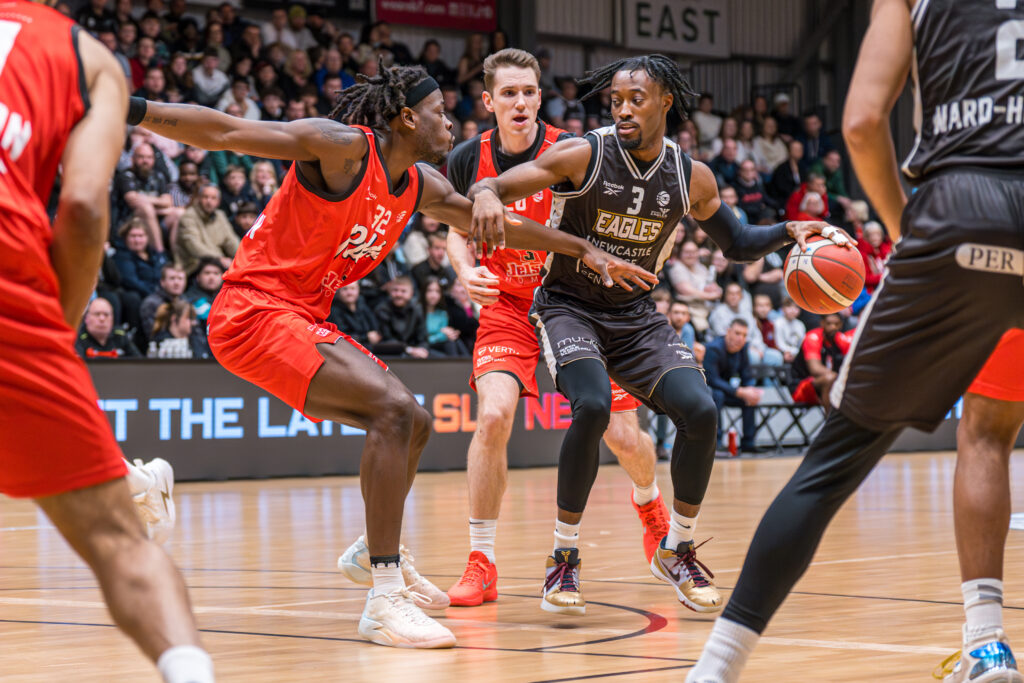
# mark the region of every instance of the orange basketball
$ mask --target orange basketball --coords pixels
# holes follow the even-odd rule
[[[786,260],[784,274],[787,291],[798,306],[810,312],[823,315],[838,312],[850,306],[862,291],[865,279],[865,270],[862,256],[856,248],[840,247],[831,240],[816,235],[807,240],[808,250],[801,252],[799,245],[794,245]]]

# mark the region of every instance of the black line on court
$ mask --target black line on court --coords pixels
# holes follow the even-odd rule
[[[645,669],[578,676],[574,677],[554,679],[546,679],[534,681],[531,683],[565,683],[571,681],[579,681],[630,675],[693,668],[691,663],[686,665]]]

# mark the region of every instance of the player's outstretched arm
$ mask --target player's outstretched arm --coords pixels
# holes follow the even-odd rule
[[[741,262],[754,261],[795,241],[805,250],[807,237],[818,234],[835,241],[838,245],[852,247],[856,243],[846,232],[823,221],[789,221],[770,226],[750,225],[741,224],[730,209],[720,200],[715,176],[708,166],[700,162],[693,161],[690,192],[691,200],[691,214],[700,226],[722,250],[727,258]]]
[[[127,91],[123,72],[111,53],[95,39],[81,30],[78,34],[80,56],[91,106],[86,114],[72,130],[62,157],[62,185],[53,231],[50,256],[59,284],[61,306],[66,321],[72,329],[77,329],[96,282],[102,262],[104,245],[109,231],[109,183],[123,146]]]
[[[854,169],[869,199],[879,214],[893,242],[900,240],[900,221],[907,200],[900,181],[895,149],[889,123],[891,111],[904,87],[909,71],[913,47],[913,37],[910,13],[906,0],[877,0],[872,10],[871,22],[862,44],[846,101],[843,120],[843,133]]]
[[[606,286],[611,287],[617,284],[630,291],[635,284],[646,290],[658,282],[657,276],[631,263],[612,256],[587,241],[558,230],[553,230],[525,217],[509,214],[508,246],[512,248],[556,252],[580,259],[589,267],[602,274]],[[418,210],[424,214],[449,225],[452,230],[465,237],[472,218],[472,205],[469,200],[458,193],[446,178],[430,167],[420,165],[423,187],[422,196]]]
[[[368,149],[366,139],[361,131],[330,119],[314,118],[288,122],[252,121],[232,116],[210,108],[196,105],[161,103],[133,97],[130,104],[128,122],[183,143],[211,151],[228,150],[248,155],[285,160],[320,161],[326,176],[332,169],[354,174],[356,161],[363,159]]]
[[[472,221],[469,226],[471,238],[479,244],[485,244],[504,248],[504,228],[506,221],[515,224],[506,208],[507,204],[532,195],[554,185],[570,180],[576,188],[582,184],[591,158],[591,147],[589,142],[582,138],[570,138],[554,144],[536,159],[520,164],[496,177],[481,179],[469,189],[467,196],[473,203]]]

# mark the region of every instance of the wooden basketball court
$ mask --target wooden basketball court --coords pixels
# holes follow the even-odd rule
[[[180,524],[168,548],[185,574],[206,645],[215,659],[219,681],[578,681],[582,680],[681,681],[699,652],[713,619],[682,608],[669,586],[654,581],[644,563],[638,521],[629,503],[629,480],[617,466],[605,466],[601,471],[582,525],[583,587],[590,606],[584,618],[560,618],[540,610],[539,595],[545,555],[551,551],[556,475],[554,469],[513,470],[498,530],[499,601],[477,608],[449,608],[442,618],[460,640],[457,649],[445,651],[396,650],[368,644],[355,633],[366,590],[347,581],[335,568],[336,558],[362,530],[363,507],[355,478],[300,479],[179,485],[175,490]],[[889,455],[841,512],[826,536],[811,569],[769,627],[748,668],[744,681],[920,681],[959,644],[962,615],[951,515],[952,453]],[[0,497],[0,679],[7,681],[158,681],[155,670],[112,625],[91,574],[31,504]],[[697,540],[714,537],[700,552],[727,596],[737,577],[748,542],[763,511],[799,462],[793,458],[717,462],[698,531]],[[404,540],[415,553],[417,568],[445,590],[461,574],[468,551],[465,474],[421,474],[407,505]],[[1024,541],[1011,530],[1007,555],[1007,631],[1024,643],[1024,616],[1013,577],[1024,575]],[[662,490],[671,488],[666,465],[658,467]]]

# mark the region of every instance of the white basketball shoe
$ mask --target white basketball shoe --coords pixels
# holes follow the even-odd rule
[[[417,605],[417,596],[407,588],[402,588],[375,596],[373,589],[369,592],[363,613],[357,630],[362,637],[376,644],[393,647],[408,648],[449,648],[455,645],[456,640],[451,631],[424,613]]]
[[[401,567],[405,584],[417,606],[423,609],[440,610],[450,606],[450,600],[447,594],[417,572],[414,565],[414,557],[404,545],[400,545]],[[338,559],[338,567],[347,578],[360,585],[372,585],[372,577],[370,569],[370,555],[364,536],[360,536]]]
[[[151,481],[146,488],[140,491],[133,492],[133,499],[140,516],[145,523],[148,537],[157,543],[162,544],[168,540],[176,524],[176,509],[172,496],[174,484],[174,470],[168,462],[160,458],[155,458],[146,464],[140,459],[134,460],[134,471],[143,473]]]

